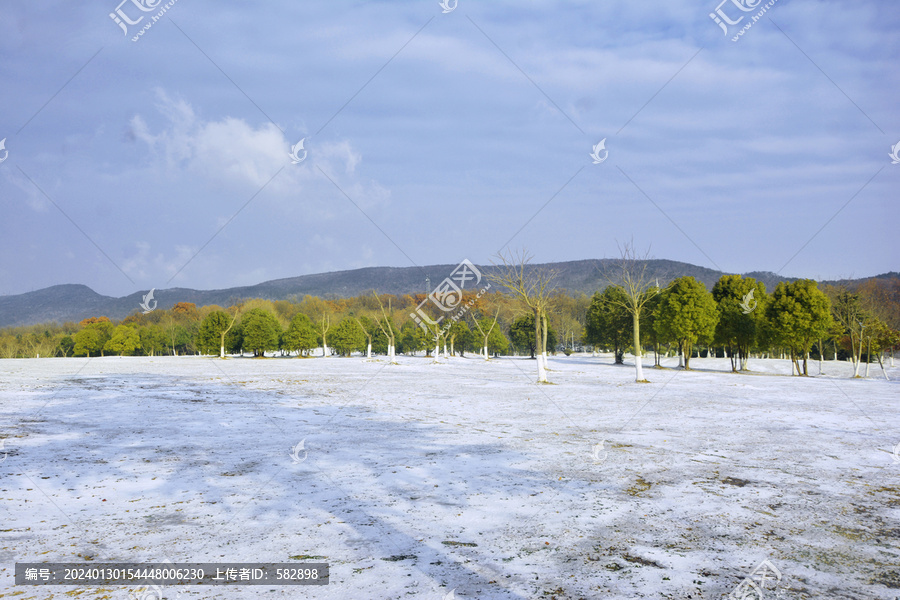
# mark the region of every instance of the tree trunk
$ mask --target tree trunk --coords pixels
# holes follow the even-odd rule
[[[543,316],[539,310],[534,310],[535,322],[535,352],[537,360],[538,376],[538,383],[548,383],[546,372],[542,359],[543,353],[542,340],[543,342],[542,329],[542,318]]]
[[[636,382],[645,382],[642,371],[642,351],[640,343],[639,314],[638,310],[632,313],[633,318],[634,350],[635,364]]]
[[[547,318],[545,312],[542,316],[542,359],[546,370],[548,367],[548,351],[547,347],[548,327]]]
[[[871,336],[867,340],[867,359],[865,376],[867,379],[869,375],[869,371],[871,360],[870,361],[871,346]],[[859,345],[862,346],[862,343]]]
[[[367,359],[371,359],[371,353],[372,345],[370,340],[367,345],[367,350],[366,357]]]
[[[684,347],[682,351],[682,355],[684,358],[684,370],[690,370],[689,363],[691,357],[692,351],[692,344],[684,341],[683,345]]]
[[[488,351],[488,346],[486,341],[483,349],[484,355],[484,360],[486,360],[486,362],[489,358]]]
[[[886,380],[890,381],[886,373],[883,362],[883,355],[882,357],[883,352],[879,352],[878,355],[878,361],[881,368],[884,376]]]

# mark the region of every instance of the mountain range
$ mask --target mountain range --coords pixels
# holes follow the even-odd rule
[[[301,300],[306,294],[328,298],[350,297],[373,291],[400,295],[424,293],[450,275],[458,265],[431,265],[422,267],[372,267],[272,280],[254,285],[215,290],[198,290],[182,288],[154,289],[157,308],[168,309],[178,302],[190,302],[200,306],[214,304],[227,307],[242,299],[259,298],[274,300]],[[23,294],[0,296],[0,327],[18,326],[49,322],[79,321],[88,317],[106,316],[113,320],[120,319],[139,310],[147,289],[119,298],[98,294],[87,286],[79,284],[63,284]],[[572,293],[590,294],[604,288],[608,281],[603,273],[609,273],[613,280],[620,262],[616,259],[593,259],[532,265],[527,268],[543,268],[556,270],[555,285]],[[663,285],[678,277],[690,275],[703,282],[709,290],[724,273],[687,263],[667,260],[649,260],[647,266],[648,276]],[[763,281],[770,293],[779,282],[794,280],[769,272],[751,272],[743,275]],[[853,285],[861,280],[822,281],[821,283]],[[490,266],[478,267],[483,276],[492,273],[498,267]],[[897,272],[875,276],[879,278],[900,277]]]

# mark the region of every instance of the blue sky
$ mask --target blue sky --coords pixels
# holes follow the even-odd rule
[[[900,171],[888,155],[900,139],[899,11],[888,1],[843,2],[779,0],[734,43],[731,36],[765,5],[759,1],[511,2],[462,0],[447,14],[436,1],[242,3],[178,0],[135,43],[131,38],[166,4],[155,0],[114,1],[6,3],[0,16],[0,139],[6,138],[0,169],[0,232],[6,251],[0,255],[0,294],[20,293],[62,283],[83,283],[104,294],[120,296],[153,287],[221,288],[304,274],[371,266],[407,266],[470,261],[485,265],[505,245],[528,249],[538,262],[614,257],[625,240],[655,256],[735,272],[769,270],[796,277],[837,278],[898,270],[896,202]],[[719,6],[730,19],[745,18],[725,35],[709,16]],[[124,32],[108,15],[117,9],[138,23]],[[605,137],[606,161],[593,165],[591,147]],[[293,165],[288,152],[303,137],[307,156]]]

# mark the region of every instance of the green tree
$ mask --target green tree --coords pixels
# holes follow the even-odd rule
[[[764,284],[752,278],[743,278],[739,275],[723,275],[713,287],[712,294],[717,306],[719,317],[715,332],[715,343],[728,349],[731,361],[732,371],[746,370],[749,353],[755,345],[765,323],[765,308],[768,298]]]
[[[410,321],[408,321],[400,328],[398,344],[398,351],[404,354],[413,355],[418,351],[431,348],[429,341],[428,334],[422,328],[417,326]]]
[[[246,312],[241,319],[243,340],[243,348],[252,351],[255,356],[263,356],[266,351],[278,350],[280,336],[280,325],[273,313],[261,308],[255,308]]]
[[[104,345],[104,350],[121,356],[126,355],[133,355],[140,347],[141,340],[139,332],[136,327],[127,325],[120,324],[114,329],[110,338]]]
[[[139,327],[140,346],[144,355],[153,356],[165,354],[167,340],[166,333],[159,324],[153,323]]]
[[[447,333],[447,337],[450,343],[450,355],[455,356],[458,347],[461,356],[464,356],[464,351],[472,341],[472,333],[464,320],[457,320],[452,323]]]
[[[642,336],[646,336],[647,343],[651,344],[654,349],[654,367],[661,367],[660,360],[660,345],[662,340],[660,335],[656,332],[656,310],[658,307],[663,292],[659,291],[650,300],[646,305],[641,318],[645,325],[642,329]]]
[[[282,338],[283,347],[288,351],[302,353],[307,353],[312,349],[317,347],[317,333],[309,317],[303,313],[299,313],[292,318],[288,327]]]
[[[614,348],[615,364],[624,364],[624,352],[628,345],[629,334],[633,333],[633,324],[631,316],[626,308],[628,299],[622,288],[615,286],[608,286],[604,291],[595,293],[588,308],[585,329],[583,338],[586,343],[607,348]]]
[[[73,356],[93,356],[102,355],[105,344],[111,338],[114,327],[110,320],[98,321],[86,325],[73,336],[74,345],[73,350]]]
[[[807,354],[814,343],[826,335],[833,326],[830,301],[813,280],[802,279],[790,283],[782,282],[778,284],[766,309],[765,314],[775,342],[790,348],[792,364],[798,375],[801,373],[799,359],[803,359],[802,375],[808,376],[807,363]]]
[[[56,353],[61,356],[66,357],[73,351],[75,343],[71,335],[65,334],[60,338],[57,346]]]
[[[487,350],[489,354],[494,356],[507,353],[509,348],[509,341],[502,332],[500,327],[494,327],[492,329],[488,323],[489,332],[487,338]],[[550,334],[552,330],[548,330],[548,341],[552,337],[555,341],[555,333]],[[485,320],[490,321],[490,319]]]
[[[221,310],[215,310],[207,315],[202,321],[199,327],[196,338],[196,345],[200,352],[204,354],[212,354],[218,350],[220,357],[224,357],[225,336],[234,323],[236,318]]]
[[[683,358],[685,370],[690,370],[689,363],[694,343],[708,343],[713,337],[718,319],[717,307],[715,302],[703,283],[690,276],[675,279],[661,296],[655,313],[656,319],[655,324],[658,332],[662,337],[676,342]]]
[[[366,343],[366,337],[359,325],[352,317],[344,317],[333,330],[329,336],[331,341],[332,346],[341,356],[350,356],[353,351],[363,349]]]
[[[517,348],[528,351],[532,359],[536,358],[535,318],[534,314],[526,314],[519,317],[512,322],[509,329],[510,334],[509,338]],[[557,340],[555,331],[547,325],[546,330],[547,335],[546,348],[556,348]],[[489,336],[488,341],[489,351],[491,338]]]

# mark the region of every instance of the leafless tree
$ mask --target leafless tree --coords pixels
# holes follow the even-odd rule
[[[373,291],[373,294],[378,301],[383,318],[381,320],[375,319],[375,321],[388,340],[388,359],[390,363],[395,364],[395,345],[396,332],[391,319],[391,304],[389,299],[388,311],[386,311],[380,298],[377,293]]]
[[[496,272],[488,275],[488,279],[506,289],[522,306],[533,314],[535,325],[535,345],[539,383],[549,383],[546,372],[546,338],[547,312],[554,287],[552,281],[556,275],[556,271],[527,267],[532,258],[525,249],[520,252],[496,255],[501,264],[493,263],[498,267]]]
[[[648,270],[649,250],[642,256],[638,255],[632,242],[626,242],[620,249],[620,259],[618,268],[615,276],[607,272],[605,276],[609,284],[620,288],[625,292],[620,301],[612,300],[626,310],[633,317],[633,337],[635,364],[636,382],[641,383],[649,382],[644,378],[642,371],[642,351],[640,339],[640,318],[647,305],[659,291],[657,284],[649,277]]]

